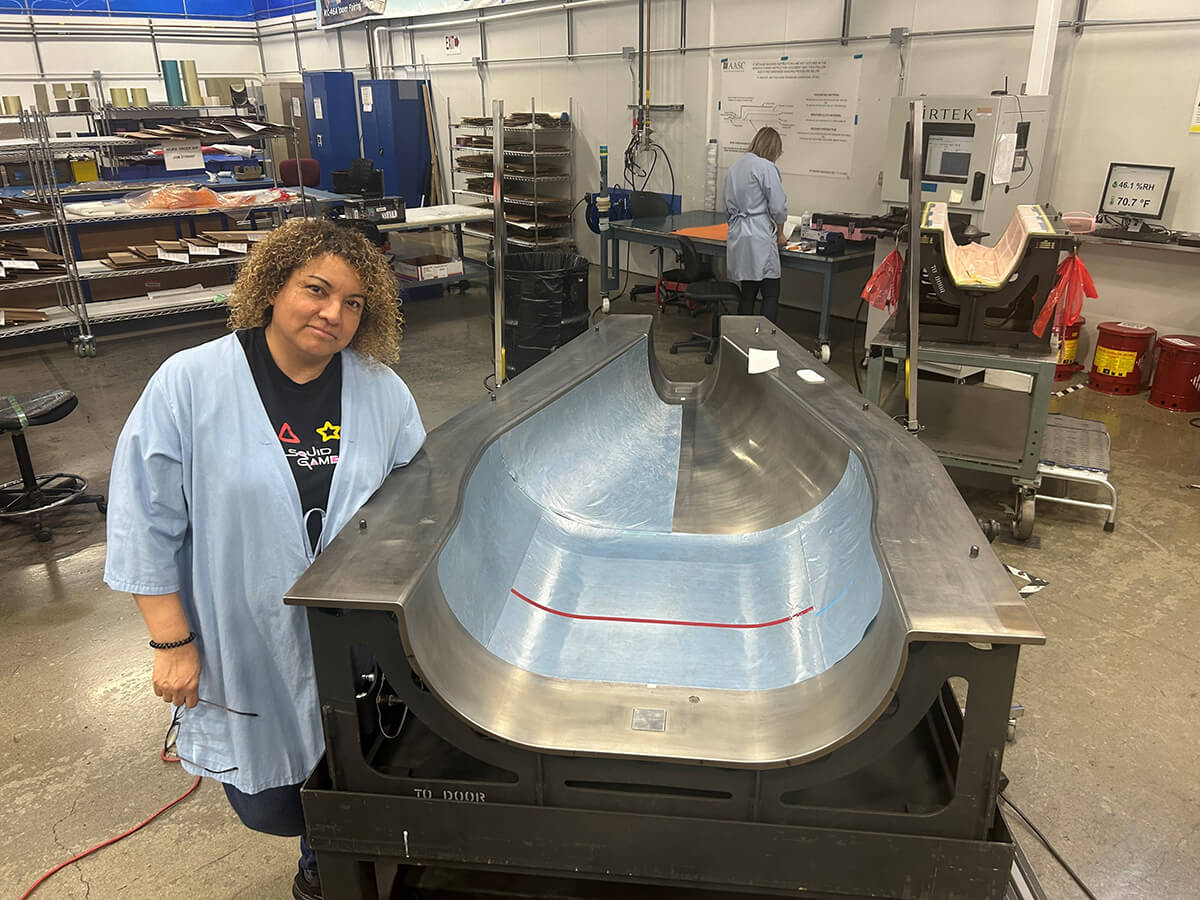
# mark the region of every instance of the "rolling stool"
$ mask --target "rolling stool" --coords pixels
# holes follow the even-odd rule
[[[95,503],[101,513],[106,512],[106,498],[102,495],[85,493],[89,482],[79,475],[64,473],[37,475],[34,471],[24,433],[25,428],[57,422],[71,413],[79,405],[75,394],[65,389],[14,395],[0,395],[0,435],[11,434],[21,478],[0,485],[0,519],[30,516],[34,535],[40,541],[49,541],[52,535],[42,522],[42,512],[55,507],[83,503]]]

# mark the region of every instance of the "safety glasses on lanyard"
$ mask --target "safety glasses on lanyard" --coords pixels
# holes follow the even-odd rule
[[[179,705],[175,710],[171,723],[164,738],[162,756],[164,760],[179,760],[201,769],[211,774],[226,774],[237,770],[238,766],[217,770],[211,769],[181,756],[174,748],[178,737],[182,717],[188,707]],[[249,717],[257,717],[258,713],[241,711],[200,698],[198,702],[206,705],[215,707],[237,715]]]

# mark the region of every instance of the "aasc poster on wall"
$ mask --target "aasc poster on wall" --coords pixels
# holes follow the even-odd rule
[[[728,166],[747,149],[760,127],[773,126],[783,139],[783,154],[777,164],[783,173],[848,178],[851,170],[862,55],[839,57],[809,58],[778,57],[721,59],[720,90],[718,101],[718,135],[723,165]]]
[[[419,16],[528,2],[530,0],[319,0],[318,5],[321,26],[336,26],[371,18]]]

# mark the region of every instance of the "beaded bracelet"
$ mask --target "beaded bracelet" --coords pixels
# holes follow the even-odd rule
[[[188,637],[179,641],[169,642],[157,642],[153,640],[149,640],[149,646],[154,649],[159,650],[165,650],[178,648],[184,646],[193,642],[197,636],[194,631],[190,631]]]

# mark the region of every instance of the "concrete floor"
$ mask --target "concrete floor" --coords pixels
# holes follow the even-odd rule
[[[1101,531],[1102,514],[1060,507],[1039,510],[1040,549],[996,544],[999,557],[1051,581],[1030,603],[1048,635],[1048,644],[1023,653],[1015,695],[1028,709],[1005,761],[1012,796],[1058,846],[1100,897],[1124,900],[1200,897],[1200,784],[1195,747],[1200,736],[1200,606],[1196,580],[1200,567],[1200,493],[1180,485],[1200,479],[1200,430],[1136,397],[1114,398],[1083,391],[1061,400],[1062,411],[1105,420],[1113,436],[1113,465],[1123,507],[1115,533]],[[0,737],[5,747],[0,776],[0,895],[15,896],[50,866],[129,827],[182,793],[192,780],[158,758],[167,711],[150,689],[145,630],[131,599],[103,586],[103,519],[91,507],[68,510],[53,517],[54,542],[39,545],[22,526],[0,523]],[[152,897],[185,891],[198,897],[289,898],[297,842],[255,834],[241,827],[215,783],[203,782],[197,792],[143,831],[59,873],[37,897]],[[58,343],[0,353],[0,393],[62,385],[78,393],[80,408],[61,424],[35,429],[29,438],[37,467],[82,472],[103,492],[118,430],[149,376],[173,352],[223,334],[221,321],[162,321],[154,331],[103,337],[97,359],[79,360]],[[429,429],[483,396],[482,380],[491,368],[487,297],[477,288],[466,295],[407,304],[408,326],[399,371],[410,385]],[[665,345],[701,321],[669,313],[658,324],[657,348],[671,378],[696,378],[704,370],[699,353],[667,355]],[[1046,853],[1018,830],[1050,898],[1077,894]],[[1001,518],[1009,493],[973,486],[965,490],[976,513]],[[809,344],[816,316],[785,309],[780,325]],[[834,366],[850,376],[849,322],[835,326]],[[17,476],[10,452],[0,450],[0,482]]]

